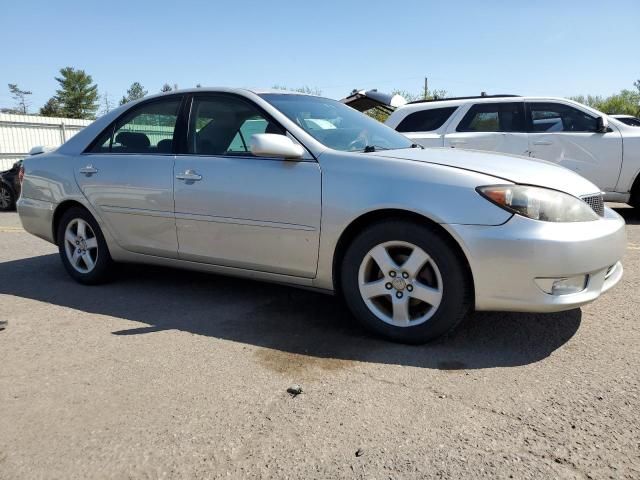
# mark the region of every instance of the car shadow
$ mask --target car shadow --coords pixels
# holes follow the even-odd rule
[[[613,207],[614,212],[615,211],[624,218],[627,225],[636,225],[640,224],[640,208],[635,208],[627,206],[621,207]]]
[[[112,332],[118,336],[141,335],[172,329],[264,347],[287,353],[326,359],[351,360],[446,370],[474,369],[525,365],[544,359],[568,341],[577,331],[581,322],[580,309],[555,314],[477,313],[471,315],[456,331],[445,338],[423,346],[409,346],[396,344],[370,337],[354,321],[338,298],[305,290],[235,278],[154,267],[138,266],[121,266],[115,282],[91,288],[77,284],[68,277],[56,255],[52,254],[0,263],[0,293],[44,302],[85,312],[111,316],[144,324]]]

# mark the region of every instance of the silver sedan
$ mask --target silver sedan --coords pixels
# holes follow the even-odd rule
[[[341,294],[357,319],[371,331],[396,341],[420,344],[454,329],[470,309],[550,312],[575,308],[593,300],[620,281],[626,239],[623,219],[604,205],[598,188],[577,174],[553,164],[513,156],[448,149],[422,149],[397,132],[336,101],[309,95],[216,88],[200,88],[145,98],[108,113],[53,152],[28,158],[24,163],[22,194],[17,206],[25,230],[59,246],[61,261],[71,277],[84,284],[97,284],[109,278],[115,262],[135,262],[173,266],[296,285]]]

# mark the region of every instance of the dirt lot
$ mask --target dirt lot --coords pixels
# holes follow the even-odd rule
[[[55,247],[22,232],[16,214],[0,214],[0,318],[9,320],[9,327],[0,333],[0,479],[180,478],[640,478],[640,214],[620,208],[628,223],[628,246],[623,283],[600,300],[580,310],[550,315],[486,313],[472,315],[451,338],[424,347],[399,346],[370,338],[354,326],[335,298],[300,290],[242,280],[156,268],[124,267],[115,282],[102,287],[83,287],[71,282],[58,260]],[[305,391],[294,399],[285,390],[297,382]]]

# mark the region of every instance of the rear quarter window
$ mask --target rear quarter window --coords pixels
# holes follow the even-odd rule
[[[437,130],[446,122],[457,109],[459,107],[442,107],[444,108],[439,108],[417,111],[406,116],[395,129],[399,132],[425,132]]]

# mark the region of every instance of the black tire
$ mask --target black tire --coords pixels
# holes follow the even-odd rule
[[[358,321],[368,330],[389,340],[410,344],[421,344],[437,338],[453,330],[465,317],[472,306],[473,290],[471,280],[459,252],[450,245],[451,240],[431,226],[402,220],[388,220],[373,224],[360,233],[348,247],[343,260],[340,273],[342,293],[347,304]],[[367,305],[360,292],[359,283],[359,274],[360,266],[369,252],[376,246],[392,241],[407,242],[420,248],[435,262],[440,273],[442,288],[440,304],[430,318],[421,324],[402,327],[393,325],[378,318]],[[407,290],[406,295],[411,295]]]
[[[10,186],[0,181],[0,211],[12,211],[15,207],[15,194]]]
[[[59,223],[57,231],[57,242],[62,263],[69,274],[73,279],[82,284],[89,285],[96,285],[110,280],[113,269],[113,263],[105,240],[101,230],[97,222],[89,212],[83,208],[79,207],[73,207],[64,213]],[[84,273],[78,270],[72,265],[70,260],[67,255],[65,244],[65,233],[70,223],[81,220],[87,223],[93,231],[94,237],[97,242],[97,252],[93,268],[88,272]]]

